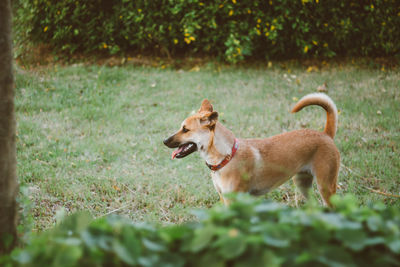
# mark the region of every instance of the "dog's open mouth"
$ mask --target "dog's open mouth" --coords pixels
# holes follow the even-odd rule
[[[190,142],[179,146],[177,150],[176,148],[175,152],[174,150],[171,156],[172,159],[177,158],[181,158],[185,157],[190,154],[196,151],[197,150],[197,146],[195,143],[191,142]]]

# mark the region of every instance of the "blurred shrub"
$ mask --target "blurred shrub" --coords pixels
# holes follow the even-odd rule
[[[147,224],[138,224],[116,216],[110,216],[93,221],[87,214],[76,214],[68,218],[51,230],[37,235],[24,248],[14,250],[11,255],[0,258],[1,266],[173,266],[353,266],[400,266],[400,210],[394,207],[386,207],[379,203],[372,207],[358,207],[353,198],[347,196],[343,199],[335,198],[332,202],[338,207],[335,212],[325,210],[318,206],[309,205],[300,209],[291,208],[274,202],[267,202],[244,195],[239,195],[229,208],[217,206],[209,210],[197,212],[200,222],[177,225],[171,225],[160,227],[154,227]]]
[[[14,27],[17,46],[23,48],[26,43],[49,44],[54,51],[72,54],[76,52],[87,53],[125,54],[131,52],[158,51],[168,56],[180,54],[205,54],[219,57],[233,63],[251,57],[258,58],[332,57],[336,55],[345,56],[388,56],[400,53],[400,6],[397,0],[377,0],[373,1],[299,0],[228,0],[223,1],[183,0],[160,0],[150,1],[140,0],[134,1],[82,0],[14,0]]]

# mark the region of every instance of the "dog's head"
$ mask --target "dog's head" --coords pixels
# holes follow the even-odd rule
[[[190,116],[183,121],[179,130],[174,134],[163,141],[165,145],[171,148],[177,148],[172,154],[172,159],[177,158],[182,158],[196,151],[200,148],[201,149],[207,148],[209,144],[211,135],[215,128],[218,118],[218,113],[215,111],[213,111],[213,107],[210,102],[206,99],[204,99],[198,112]]]

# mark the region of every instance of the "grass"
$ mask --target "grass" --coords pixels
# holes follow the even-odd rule
[[[296,100],[308,93],[315,92],[318,86],[327,81],[330,95],[340,110],[338,131],[335,141],[341,153],[343,167],[340,172],[338,194],[354,193],[362,205],[381,200],[390,205],[400,206],[400,199],[386,196],[370,191],[373,189],[398,195],[400,190],[400,76],[398,72],[346,65],[326,66],[316,71],[301,67],[294,67],[290,70],[285,67],[225,67],[209,64],[192,71],[129,66],[111,67],[75,65],[38,68],[29,71],[17,67],[16,90],[18,174],[25,193],[30,198],[35,230],[43,230],[54,224],[57,210],[64,209],[69,213],[78,210],[89,210],[96,218],[112,212],[126,215],[134,220],[167,223],[179,223],[191,219],[190,211],[194,208],[208,208],[218,202],[218,196],[213,187],[209,171],[197,153],[181,160],[170,161],[171,150],[162,144],[162,140],[177,129],[184,118],[198,108],[203,98],[209,98],[220,115],[219,119],[239,137],[265,137],[304,127],[321,130],[325,122],[325,113],[320,107],[309,107],[295,115],[288,113]],[[293,205],[295,187],[290,181],[265,197]]]

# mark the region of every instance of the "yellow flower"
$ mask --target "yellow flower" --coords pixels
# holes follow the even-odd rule
[[[195,41],[195,37],[192,36],[188,38],[190,39],[188,40]]]
[[[229,11],[229,16],[232,16],[234,13],[234,11],[232,10]]]
[[[308,47],[307,45],[305,46],[303,51],[305,52],[303,53],[307,53],[309,48]]]
[[[372,9],[374,9],[374,5],[372,3],[370,7]]]
[[[201,2],[200,3],[199,1],[199,5],[202,6],[205,4]]]
[[[236,4],[236,0],[232,0],[232,3],[235,4]]]
[[[249,9],[247,10],[248,14],[251,14],[253,12]],[[400,11],[398,15],[400,16]]]
[[[185,37],[191,36],[190,35],[190,34],[186,32],[184,35],[185,35]]]
[[[318,44],[318,42],[314,40],[313,39],[312,43],[317,46]]]
[[[124,17],[121,15],[120,14],[119,19],[122,19]]]
[[[239,233],[239,231],[235,228],[234,228],[230,230],[229,231],[228,233],[229,237],[237,237]]]
[[[241,52],[241,48],[237,47],[239,48],[236,48],[237,51],[240,56]]]
[[[325,43],[324,42],[323,47],[328,47],[328,43]]]
[[[103,43],[103,48],[106,49],[108,47],[106,43]]]
[[[45,26],[43,30],[45,33],[48,29],[48,26]]]
[[[319,0],[316,0],[317,5],[319,2]]]
[[[141,13],[142,11],[142,9],[137,9],[138,13]]]
[[[256,31],[257,35],[261,35],[261,33],[259,29],[256,29]]]
[[[266,31],[265,36],[268,37],[270,33],[268,31],[267,33]]]
[[[324,26],[327,27],[328,27],[328,23],[324,23]]]
[[[270,29],[272,32],[275,28],[275,26],[273,25],[271,25]]]
[[[261,19],[257,19],[257,23],[261,23]]]
[[[221,8],[225,5],[223,4],[221,4],[220,3],[219,8]]]
[[[173,40],[174,44],[178,44],[179,40],[178,42],[178,39],[174,38],[176,39]]]
[[[272,0],[270,0],[269,3],[269,5],[272,5],[273,4]]]

